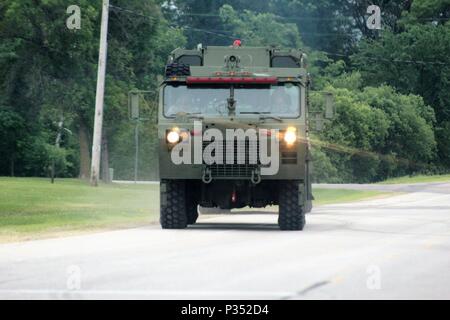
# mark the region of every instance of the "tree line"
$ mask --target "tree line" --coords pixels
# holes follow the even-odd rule
[[[333,92],[338,113],[334,120],[325,124],[325,130],[313,135],[315,180],[337,182],[372,182],[390,177],[420,172],[433,173],[448,171],[450,164],[450,56],[450,4],[445,0],[383,1],[323,0],[264,0],[254,1],[232,0],[114,0],[110,9],[109,40],[105,101],[105,116],[102,168],[114,167],[117,178],[130,179],[133,175],[133,124],[128,120],[127,95],[131,89],[156,89],[158,75],[162,73],[168,54],[176,47],[194,48],[199,43],[205,45],[228,45],[238,38],[247,46],[272,45],[288,48],[301,48],[309,55],[309,69],[312,79],[311,107],[316,111],[324,108],[320,91]],[[82,21],[80,30],[70,30],[65,26],[70,1],[2,0],[0,4],[0,165],[0,175],[33,176],[48,176],[51,163],[56,163],[58,175],[68,177],[87,177],[89,173],[91,135],[93,122],[101,1],[78,0],[77,4],[81,9]],[[156,179],[156,131],[150,123],[141,126],[140,179]],[[379,5],[382,11],[382,30],[371,30],[366,27],[367,7],[372,4]],[[62,129],[59,148],[54,141]]]

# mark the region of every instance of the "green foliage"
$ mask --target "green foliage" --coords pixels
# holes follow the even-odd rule
[[[312,176],[312,180],[317,183],[338,183],[342,181],[339,177],[338,171],[329,158],[326,153],[322,151],[320,147],[315,147],[311,149],[313,162]]]
[[[402,21],[403,26],[404,25],[425,22],[430,22],[434,21],[439,24],[445,24],[449,20],[450,16],[450,0],[416,0],[412,2],[410,10],[404,13],[404,17]]]
[[[69,154],[72,151],[69,149],[61,148],[54,145],[49,144],[45,144],[44,147],[47,158],[45,164],[49,171],[51,166],[53,162],[55,165],[55,170],[59,176],[68,176],[68,172],[74,165],[68,160]]]
[[[300,35],[296,25],[292,23],[282,23],[278,22],[273,14],[267,13],[261,13],[257,14],[249,10],[245,10],[241,13],[236,12],[230,5],[224,5],[219,11],[225,29],[229,30],[240,39],[244,40],[244,45],[251,46],[268,46],[273,45],[285,48],[301,48],[302,44],[300,39]]]
[[[353,60],[356,66],[360,69],[365,83],[374,86],[378,86],[384,83],[389,84],[405,94],[414,93],[423,97],[425,103],[433,107],[436,117],[437,138],[439,161],[442,165],[450,166],[450,155],[448,151],[446,124],[450,119],[450,93],[448,89],[450,82],[450,55],[450,26],[446,25],[415,25],[409,26],[406,31],[396,34],[389,32],[383,33],[382,39],[371,41],[362,41],[359,53],[354,56]]]
[[[335,88],[345,88],[351,90],[358,90],[363,87],[363,83],[361,74],[357,71],[349,72],[347,64],[343,60],[339,60],[334,62],[329,59],[324,59],[320,57],[313,56],[313,65],[310,72],[314,75],[313,82],[313,87],[316,89],[321,90],[329,85]],[[325,63],[325,66],[320,68],[316,65],[320,63]]]
[[[13,165],[18,175],[47,175],[50,159],[57,159],[61,173],[71,175],[78,166],[76,137],[66,137],[59,151],[53,147],[57,131],[54,125],[63,115],[65,120],[64,126],[76,133],[78,129],[86,127],[90,133],[93,123],[96,84],[101,1],[80,0],[76,4],[81,8],[82,22],[80,30],[69,30],[66,26],[66,8],[72,3],[62,0],[45,1],[17,0],[4,0],[0,7],[0,95],[2,104],[9,105],[11,110],[27,126],[22,134],[28,134],[22,144],[22,153],[16,155],[0,166],[0,175],[10,174]],[[128,11],[110,9],[108,54],[105,105],[104,134],[112,140],[117,131],[127,127],[127,92],[133,88],[147,89],[156,87],[156,77],[163,69],[168,53],[178,46],[185,45],[182,30],[171,28],[163,18],[157,0],[115,1],[114,5],[126,7]],[[20,131],[11,129],[9,133],[8,146],[2,145],[0,150],[20,150],[12,135]],[[121,152],[122,146],[114,141],[116,149],[111,152]]]
[[[338,110],[337,116],[333,123],[327,126],[326,130],[322,133],[322,138],[330,143],[328,146],[328,152],[335,153],[335,161],[342,161],[346,163],[340,165],[341,169],[340,171],[344,181],[353,179],[363,182],[369,181],[377,179],[377,175],[378,157],[370,152],[384,144],[388,136],[389,120],[386,114],[381,110],[372,107],[364,101],[362,101],[355,96],[355,93],[347,89],[335,89],[329,86],[328,91],[332,92],[335,98],[336,110]],[[344,154],[343,158],[337,155]]]
[[[240,0],[169,0],[163,4],[164,13],[167,18],[173,25],[184,29],[184,34],[186,35],[188,47],[194,47],[200,43],[207,45],[230,45],[234,39],[239,37],[225,26],[221,17],[219,11],[224,5],[229,5],[238,12],[242,12],[244,10],[248,10],[257,13],[268,12],[270,0],[260,0],[256,1]]]
[[[377,88],[367,87],[360,90],[343,88],[336,88],[329,86],[324,89],[334,94],[337,116],[319,136],[321,140],[320,144],[333,165],[337,170],[342,181],[368,182],[381,180],[394,175],[403,175],[410,172],[424,170],[436,156],[436,143],[433,129],[434,115],[432,108],[426,106],[422,98],[414,95],[403,95],[396,92],[391,87],[383,86]],[[311,103],[316,111],[324,108],[321,95],[316,93],[311,96]],[[318,161],[327,162],[322,155]],[[348,73],[343,75],[344,79],[349,77]]]
[[[111,153],[110,165],[115,170],[114,175],[120,179],[129,180],[134,180],[135,148],[134,136],[135,128],[135,123],[125,123],[119,129],[111,143],[111,149],[119,151]],[[139,179],[144,180],[159,180],[157,167],[158,155],[158,148],[159,141],[157,138],[157,130],[155,126],[148,122],[144,122],[139,125],[139,137],[140,135],[138,166],[139,169],[138,174]]]
[[[14,174],[14,163],[15,159],[21,156],[24,141],[27,136],[25,130],[25,123],[22,117],[8,108],[4,107],[0,107],[0,149],[2,153],[2,157],[0,157],[0,168],[4,168],[4,170],[12,175]]]
[[[426,105],[421,97],[413,95],[404,95],[398,94],[390,87],[386,86],[382,86],[377,88],[367,88],[360,94],[359,99],[367,102],[371,107],[376,109],[385,113],[390,122],[389,131],[389,136],[386,142],[378,146],[375,150],[385,153],[396,153],[399,157],[416,162],[422,162],[426,163],[434,158],[436,153],[436,143],[433,129],[433,125],[435,121],[433,109]]]
[[[337,118],[326,124],[326,130],[314,138],[315,180],[337,182],[351,181],[366,182],[418,172],[444,171],[450,167],[450,26],[450,2],[446,0],[385,1],[275,0],[246,1],[242,0],[116,0],[110,11],[104,130],[108,142],[110,163],[119,178],[132,179],[134,167],[134,125],[128,121],[127,94],[132,89],[152,90],[156,88],[156,76],[162,72],[168,53],[178,46],[194,47],[198,43],[205,45],[230,45],[234,39],[241,38],[246,46],[275,45],[288,48],[303,48],[309,56],[313,90],[332,92],[336,100]],[[0,153],[0,174],[47,176],[49,163],[56,160],[58,172],[65,176],[77,176],[82,155],[89,157],[89,142],[92,129],[95,100],[101,1],[78,0],[76,4],[81,7],[82,25],[80,30],[68,30],[65,25],[68,0],[3,0],[0,6]],[[140,126],[140,178],[156,179],[157,143],[155,127],[149,122]],[[371,4],[381,5],[383,15],[383,32],[368,30],[365,25],[366,9]],[[323,111],[325,101],[320,93],[310,93],[311,112]],[[62,119],[73,135],[64,129],[59,149],[54,146],[58,129],[56,123]],[[82,130],[88,141],[83,141]]]

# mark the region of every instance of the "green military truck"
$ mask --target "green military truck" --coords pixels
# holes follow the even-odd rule
[[[300,50],[282,50],[271,47],[244,47],[237,42],[229,47],[199,47],[194,50],[177,49],[172,52],[165,70],[165,76],[160,86],[158,116],[160,195],[160,222],[163,229],[181,229],[196,223],[198,216],[198,207],[228,209],[248,207],[260,208],[273,205],[279,205],[279,226],[281,230],[303,230],[305,223],[305,213],[312,210],[312,199],[310,175],[310,158],[308,128],[308,93],[309,79],[304,62],[306,57]],[[277,170],[268,174],[262,174],[268,165],[261,158],[263,148],[278,164]],[[206,148],[213,157],[223,160],[214,162],[205,158]],[[178,158],[196,158],[191,161],[174,161],[174,152]],[[230,130],[238,133],[234,137],[224,132]],[[261,137],[266,137],[267,147],[262,146]],[[215,135],[205,136],[211,130]]]

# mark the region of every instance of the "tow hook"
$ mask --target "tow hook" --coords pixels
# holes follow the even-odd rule
[[[203,183],[208,184],[212,182],[212,174],[210,168],[205,167],[203,171],[202,180]]]
[[[260,183],[261,182],[261,178],[259,169],[256,169],[252,171],[251,180],[252,183],[256,185]]]

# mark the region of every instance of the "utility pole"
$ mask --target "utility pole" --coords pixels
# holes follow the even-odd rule
[[[91,186],[98,186],[100,165],[101,148],[103,117],[104,94],[107,51],[108,17],[109,19],[109,0],[103,0],[102,13],[100,43],[98,66],[98,73],[96,95],[95,115],[93,139],[92,151],[91,174]]]

